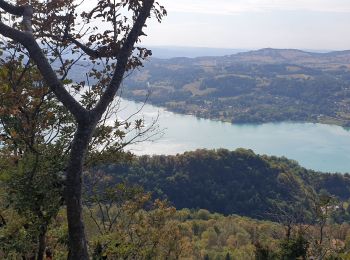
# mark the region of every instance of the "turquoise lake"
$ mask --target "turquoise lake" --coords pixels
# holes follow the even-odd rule
[[[308,123],[273,123],[254,125],[239,125],[204,119],[199,119],[193,116],[176,114],[161,108],[150,105],[145,105],[142,110],[141,114],[137,116],[138,118],[142,115],[145,119],[146,124],[150,124],[152,120],[159,116],[158,121],[159,128],[163,130],[164,134],[151,142],[145,142],[129,146],[129,150],[139,155],[144,154],[161,154],[172,155],[202,148],[210,149],[223,148],[234,150],[238,148],[243,148],[252,149],[255,153],[279,156],[283,156],[298,161],[300,165],[306,168],[326,172],[350,173],[350,130],[338,126]],[[119,116],[124,119],[141,107],[141,104],[125,100],[121,101]]]

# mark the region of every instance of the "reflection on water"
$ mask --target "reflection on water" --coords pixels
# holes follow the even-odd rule
[[[337,126],[307,123],[272,123],[257,125],[234,125],[217,121],[203,119],[199,119],[193,116],[175,114],[147,104],[143,109],[142,113],[146,121],[150,123],[155,118],[159,115],[159,127],[165,129],[165,133],[160,139],[153,142],[146,142],[129,147],[135,154],[175,154],[202,148],[212,149],[219,148],[226,148],[232,150],[240,147],[251,149],[259,154],[264,154],[280,156],[284,156],[297,161],[306,168],[328,172],[350,172],[350,130]],[[123,108],[118,116],[125,118],[139,108],[140,104],[130,101],[123,100],[121,107]]]

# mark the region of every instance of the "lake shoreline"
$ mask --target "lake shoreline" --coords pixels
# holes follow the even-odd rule
[[[193,151],[199,149],[215,149],[222,148],[230,150],[234,150],[238,148],[250,149],[259,154],[263,154],[271,156],[284,157],[297,161],[302,167],[316,171],[329,172],[350,173],[350,131],[340,126],[316,123],[309,123],[282,122],[259,124],[235,124],[207,119],[199,118],[192,115],[185,115],[171,112],[164,108],[146,104],[140,116],[145,118],[146,124],[159,116],[158,124],[160,129],[166,129],[165,133],[160,139],[153,142],[148,142],[129,147],[129,149],[137,155],[149,154],[147,155],[156,154],[173,155],[187,151]],[[121,107],[125,107],[120,115],[126,118],[131,113],[139,108],[142,104],[123,99]]]
[[[171,107],[164,106],[154,102],[147,100],[146,104],[151,105],[155,107],[163,109],[166,111],[177,114],[182,115],[192,116],[198,119],[204,119],[219,122],[225,123],[229,123],[233,125],[259,125],[273,123],[302,123],[321,124],[333,126],[332,125],[343,127],[345,129],[350,129],[350,124],[337,118],[333,118],[324,116],[320,116],[318,120],[301,121],[285,120],[267,121],[245,122],[232,122],[232,119],[227,118],[227,119],[224,118],[199,116],[194,113],[184,113],[176,109],[172,109]],[[138,103],[143,104],[143,102],[139,100],[128,97],[121,97],[121,98],[129,101]]]

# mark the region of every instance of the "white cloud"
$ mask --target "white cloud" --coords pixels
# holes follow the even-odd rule
[[[164,0],[160,2],[171,12],[179,12],[196,13],[211,14],[226,15],[253,12],[261,12],[281,10],[290,11],[300,11],[333,12],[350,12],[350,0]]]

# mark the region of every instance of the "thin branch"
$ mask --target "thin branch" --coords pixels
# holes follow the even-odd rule
[[[85,108],[76,100],[69,93],[64,87],[62,83],[58,78],[42,51],[40,47],[35,40],[33,36],[10,27],[1,22],[0,23],[0,33],[6,37],[10,38],[22,44],[29,52],[31,57],[37,66],[44,78],[46,82],[51,89],[55,94],[60,102],[62,102],[67,108],[75,117],[79,121],[83,121],[83,122],[88,120],[89,114]]]
[[[26,7],[27,6],[15,6],[6,2],[7,1],[0,0],[0,8],[1,8],[5,11],[13,15],[22,16]]]
[[[31,20],[33,15],[33,10],[32,6],[28,5],[24,6],[16,6],[8,3],[2,0],[0,0],[0,8],[1,8],[8,13],[18,16],[22,16],[23,18],[22,22],[24,26],[24,31],[30,34],[32,34],[33,33],[32,24]]]
[[[128,61],[130,55],[133,49],[134,45],[137,41],[142,32],[143,27],[146,21],[149,16],[155,0],[144,0],[143,5],[135,22],[122,47],[118,56],[118,60],[116,68],[114,74],[110,83],[103,94],[101,98],[93,110],[93,112],[97,113],[98,117],[102,116],[107,107],[109,103],[111,103],[120,87]]]
[[[90,217],[93,221],[98,229],[99,233],[102,235],[105,233],[102,231],[100,226],[96,218],[95,218],[92,210],[91,207],[87,206],[86,207],[88,210],[90,214]]]

